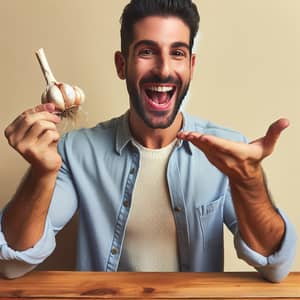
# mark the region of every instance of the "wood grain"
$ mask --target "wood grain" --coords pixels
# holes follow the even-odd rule
[[[300,273],[291,273],[283,282],[275,284],[267,282],[261,278],[258,273],[250,273],[246,272],[238,273],[130,273],[120,272],[114,273],[92,272],[81,272],[35,271],[21,278],[12,280],[0,279],[0,298],[13,299],[13,298],[24,299],[32,298],[37,299],[203,299],[262,299],[300,299]]]

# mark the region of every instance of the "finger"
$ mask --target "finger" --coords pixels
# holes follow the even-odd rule
[[[29,153],[35,153],[40,151],[42,149],[46,149],[52,142],[58,142],[60,136],[54,125],[48,122],[48,124],[44,125],[43,124],[39,125],[35,124],[31,129],[27,135],[16,144],[15,149],[22,155],[29,155]],[[35,151],[39,149],[40,149],[39,151]]]
[[[6,134],[9,138],[9,141],[13,143],[18,141],[22,139],[23,139],[26,134],[36,122],[42,121],[42,120],[50,122],[56,125],[59,121],[60,123],[60,118],[57,116],[50,113],[46,111],[42,111],[34,114],[29,114],[31,113],[23,114],[21,118],[20,116],[19,122],[7,129]]]
[[[210,162],[218,169],[222,172],[226,174],[234,173],[238,162],[247,158],[247,151],[246,147],[249,145],[230,141],[215,136],[209,135],[205,135],[193,132],[185,132],[179,135],[179,136],[186,140],[190,141],[192,143],[202,151]]]
[[[60,137],[58,131],[49,130],[45,130],[42,134],[38,140],[34,144],[31,140],[31,144],[27,143],[28,142],[21,141],[20,145],[18,149],[15,149],[31,164],[35,163],[40,164],[50,159],[49,158],[48,155],[52,156],[57,150],[57,145]]]
[[[56,125],[54,123],[44,120],[40,120],[36,122],[31,126],[31,127],[25,134],[23,139],[26,140],[34,140],[32,141],[38,140],[43,133],[48,130],[57,131]]]
[[[211,152],[215,151],[229,155],[245,155],[246,151],[246,144],[235,142],[221,138],[216,136],[203,134],[195,132],[183,132],[178,137],[191,142],[196,146],[203,151],[207,153],[208,151]]]
[[[203,134],[196,132],[180,132],[177,134],[177,138],[187,141],[191,142],[192,143],[201,150],[204,151],[205,144],[203,142],[202,144],[201,138],[203,135]]]
[[[17,133],[12,137],[12,140],[17,148],[19,142],[31,144],[36,142],[40,136],[41,135],[47,130],[57,130],[55,125],[52,123],[47,121],[41,120],[40,120],[36,122],[30,127],[29,127],[27,131],[21,131]]]
[[[286,119],[280,119],[271,124],[264,138],[263,139],[263,143],[264,147],[265,155],[269,155],[273,150],[277,141],[279,138],[281,134],[289,125],[289,121]]]
[[[289,121],[286,119],[280,119],[271,124],[271,125],[268,130],[266,134],[266,138],[268,138],[268,140],[272,140],[276,142],[283,130],[287,128],[289,125]]]
[[[182,131],[177,133],[177,138],[184,140],[190,141],[197,138],[200,138],[200,136],[204,135],[202,134],[198,132],[196,132]]]
[[[51,113],[55,111],[55,105],[52,103],[43,103],[45,104],[40,104],[24,112],[30,113],[34,113],[38,112],[47,111]]]
[[[45,130],[40,136],[38,140],[37,145],[42,146],[48,147],[50,145],[59,141],[60,137],[59,133],[57,131],[51,130]]]
[[[38,109],[36,110],[42,109],[41,107],[39,108],[35,108],[31,110],[29,110],[20,115],[16,121],[5,129],[5,136],[6,136],[10,144],[13,146],[17,143],[22,139],[23,139],[27,132],[33,125],[36,122],[43,120],[56,124],[60,122],[60,118],[54,114],[50,113],[46,110],[42,110],[41,112],[37,112],[33,113],[33,110]]]
[[[52,103],[48,103],[44,104],[41,104],[27,110],[22,113],[15,119],[13,121],[11,124],[11,125],[15,125],[17,123],[25,116],[29,114],[33,114],[38,112],[47,111],[50,113],[54,112],[55,110],[55,105]]]

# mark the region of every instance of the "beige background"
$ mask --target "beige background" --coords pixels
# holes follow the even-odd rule
[[[299,191],[300,143],[299,139],[300,125],[299,113],[300,85],[300,0],[197,0],[201,15],[201,34],[198,46],[198,65],[186,110],[194,114],[240,131],[252,139],[259,137],[264,134],[269,124],[281,116],[287,117],[292,125],[282,136],[275,152],[264,164],[274,199],[278,206],[285,210],[300,233],[299,209]],[[0,0],[0,67],[1,96],[0,125],[1,132],[22,111],[39,103],[40,95],[46,86],[33,51],[43,46],[56,79],[81,86],[88,94],[81,125],[91,126],[100,121],[122,113],[127,109],[128,101],[124,82],[118,80],[114,70],[113,57],[114,51],[119,49],[119,17],[127,0],[103,1],[98,0]],[[10,199],[27,166],[20,156],[10,148],[2,134],[0,140],[0,208]],[[68,249],[74,248],[75,239],[71,237],[75,227],[74,221],[59,237],[58,252],[42,267],[47,268],[72,268],[75,255],[70,255]],[[247,270],[250,268],[237,259],[234,253],[231,235],[226,232],[226,270]],[[300,271],[300,255],[298,254],[293,270]]]

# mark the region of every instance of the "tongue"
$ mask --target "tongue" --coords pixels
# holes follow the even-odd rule
[[[169,94],[166,92],[157,92],[151,91],[150,96],[151,100],[156,103],[160,104],[164,104],[164,103],[168,102],[169,98]]]

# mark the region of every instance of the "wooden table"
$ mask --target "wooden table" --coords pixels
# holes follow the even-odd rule
[[[142,273],[129,273],[75,272],[37,271],[26,275],[24,277],[12,280],[0,279],[0,297],[7,299],[12,299],[16,298],[23,299],[31,298],[38,299],[139,299],[244,299],[300,299],[300,273],[292,273],[282,282],[278,284],[270,283],[263,280],[258,273]]]

